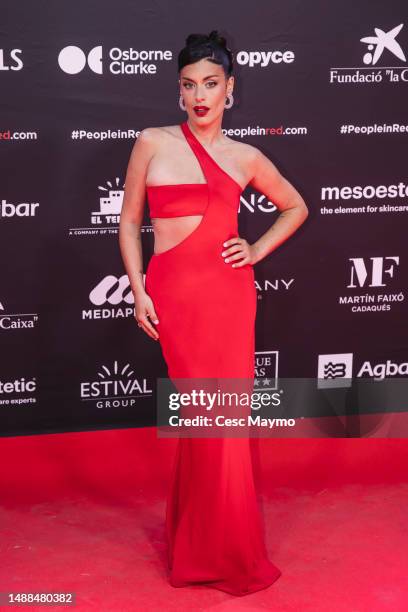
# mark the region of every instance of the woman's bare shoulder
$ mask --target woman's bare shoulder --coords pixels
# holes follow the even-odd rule
[[[171,125],[167,126],[150,126],[145,128],[139,133],[139,139],[141,135],[144,139],[156,141],[165,138],[166,136],[170,136],[179,137],[179,132],[178,125]]]
[[[228,137],[229,144],[232,150],[236,155],[238,160],[240,160],[246,164],[254,163],[260,151],[254,146],[248,143],[238,141],[234,139]]]

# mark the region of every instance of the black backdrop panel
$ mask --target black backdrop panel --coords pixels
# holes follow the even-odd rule
[[[0,228],[1,270],[0,297],[0,423],[2,435],[155,424],[156,379],[167,374],[159,345],[138,329],[133,317],[133,302],[119,250],[117,234],[128,158],[138,133],[146,127],[181,123],[186,117],[178,107],[177,55],[188,33],[218,30],[226,36],[236,58],[234,108],[225,111],[223,127],[229,136],[260,148],[303,195],[310,212],[307,221],[288,241],[255,266],[258,309],[256,327],[257,379],[291,377],[328,378],[324,363],[338,365],[337,386],[345,370],[357,379],[380,379],[387,362],[389,376],[407,376],[407,209],[408,5],[403,1],[315,2],[193,2],[84,2],[80,4],[36,2],[3,3],[0,51],[1,112],[0,123],[1,188]],[[278,217],[275,204],[249,186],[242,195],[239,213],[239,233],[254,242]],[[153,234],[146,206],[143,233],[144,270],[153,251]],[[301,415],[314,415],[313,407],[305,400]],[[273,360],[263,368],[265,354]],[[396,408],[384,401],[384,411]]]

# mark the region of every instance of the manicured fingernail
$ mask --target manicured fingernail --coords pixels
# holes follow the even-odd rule
[[[154,319],[154,323],[157,324],[160,322],[156,319],[155,321]]]
[[[223,246],[226,247],[227,245],[226,241],[224,244],[223,242]]]
[[[228,261],[229,261],[227,257],[224,261],[225,261],[226,264]]]

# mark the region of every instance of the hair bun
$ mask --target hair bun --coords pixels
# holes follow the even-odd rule
[[[186,45],[190,45],[199,44],[205,43],[209,41],[215,41],[218,45],[227,49],[226,42],[226,38],[218,34],[218,30],[212,30],[209,35],[201,34],[190,34],[186,39]]]
[[[186,38],[186,46],[180,52],[178,56],[178,70],[181,71],[184,66],[194,63],[202,59],[208,59],[214,63],[219,65],[223,68],[226,78],[229,78],[232,74],[234,66],[234,54],[227,46],[225,37],[220,35],[218,30],[212,30],[209,34],[195,33],[189,34]]]
[[[191,45],[203,43],[208,41],[208,37],[206,35],[202,34],[190,34],[186,39],[186,46]]]
[[[220,35],[219,36],[218,30],[212,30],[208,36],[208,40],[214,40],[218,44],[223,47],[227,48],[226,45],[226,38]]]

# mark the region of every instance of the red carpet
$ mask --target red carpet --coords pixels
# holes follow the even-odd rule
[[[250,610],[268,609],[278,611],[406,611],[408,600],[406,569],[408,562],[408,538],[406,518],[408,502],[407,468],[408,458],[406,441],[397,439],[264,439],[259,441],[261,474],[258,484],[266,525],[266,539],[271,560],[282,570],[282,577],[268,589],[240,598],[204,587],[174,588],[167,584],[165,561],[164,521],[165,498],[176,441],[157,438],[156,428],[0,438],[1,490],[0,526],[1,544],[0,591],[47,591],[76,592],[78,610],[124,611],[143,610]],[[44,606],[30,606],[31,610],[45,610]]]

